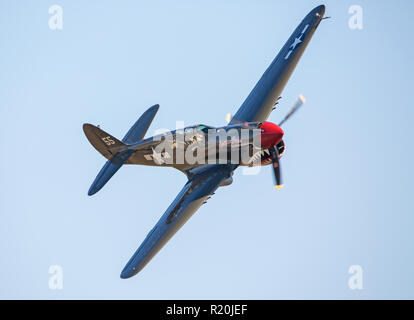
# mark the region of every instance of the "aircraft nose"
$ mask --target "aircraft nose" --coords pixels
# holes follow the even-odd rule
[[[279,143],[282,139],[284,135],[283,131],[280,127],[273,123],[269,122],[264,122],[260,127],[261,130],[262,128],[261,139],[261,144],[263,148],[269,148]]]

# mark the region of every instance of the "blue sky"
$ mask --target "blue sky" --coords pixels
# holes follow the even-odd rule
[[[320,1],[51,1],[8,1],[0,2],[0,33],[2,52],[0,80],[2,156],[0,160],[0,253],[1,257],[0,298],[48,298],[205,299],[209,298],[254,299],[338,298],[342,299],[413,298],[414,251],[412,189],[412,102],[413,46],[411,40],[413,1],[324,1],[329,19],[320,25],[285,90],[279,107],[268,120],[278,122],[302,93],[308,102],[284,127],[286,152],[282,159],[285,188],[277,193],[273,188],[270,168],[265,166],[257,176],[246,176],[237,170],[232,186],[222,188],[188,222],[138,276],[125,281],[119,278],[122,268],[185,183],[186,177],[175,169],[126,166],[95,196],[87,197],[87,191],[105,160],[91,147],[81,131],[84,121],[100,125],[119,139],[149,106],[159,103],[160,109],[148,133],[160,128],[174,128],[176,121],[222,126],[227,112],[234,113],[302,18]],[[350,30],[348,8],[356,3],[364,9],[363,30]],[[60,265],[63,269],[63,290],[49,290],[49,265]],[[363,267],[363,290],[350,290],[348,269],[352,264]],[[63,7],[63,30],[50,30],[48,8],[55,4]]]

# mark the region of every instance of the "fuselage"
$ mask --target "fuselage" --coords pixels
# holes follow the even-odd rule
[[[201,124],[167,132],[151,137],[128,147],[132,150],[136,150],[131,159],[133,164],[156,166],[165,166],[178,167],[180,170],[184,168],[193,168],[209,164],[221,164],[228,163],[247,166],[266,165],[271,163],[269,148],[277,145],[280,157],[284,153],[283,130],[272,122],[252,122],[233,124],[217,128]]]

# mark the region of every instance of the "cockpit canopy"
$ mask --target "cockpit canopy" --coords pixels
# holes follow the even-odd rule
[[[207,134],[209,129],[214,129],[214,127],[201,124],[196,125],[187,127],[186,127],[183,129],[179,129],[175,131],[178,133],[188,133],[198,131],[205,132],[203,133]]]
[[[225,129],[223,130],[238,129],[258,129],[262,123],[260,122],[238,122],[240,123],[236,123],[227,125],[220,127],[214,127],[202,124],[198,124],[196,125],[190,126],[180,129],[175,130],[174,133],[179,134],[184,134],[196,132],[196,131],[201,132],[208,134],[208,130],[211,129],[215,129],[219,131]]]
[[[196,130],[201,131],[205,133],[209,133],[208,132],[209,129],[213,129],[214,127],[209,126],[201,124],[197,125],[195,127]]]

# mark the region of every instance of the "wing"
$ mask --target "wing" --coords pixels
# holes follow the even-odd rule
[[[320,22],[323,17],[325,10],[325,6],[321,5],[312,10],[302,21],[296,29],[268,68],[239,109],[230,123],[232,124],[239,121],[256,122],[265,121],[271,112],[273,107],[279,98],[285,86]]]
[[[152,230],[148,234],[143,242],[126,265],[121,274],[121,278],[128,278],[134,276],[140,271],[184,224],[215,191],[225,179],[230,178],[235,167],[234,165],[223,164],[219,165],[206,166],[206,170],[200,172],[190,178],[181,191]]]

